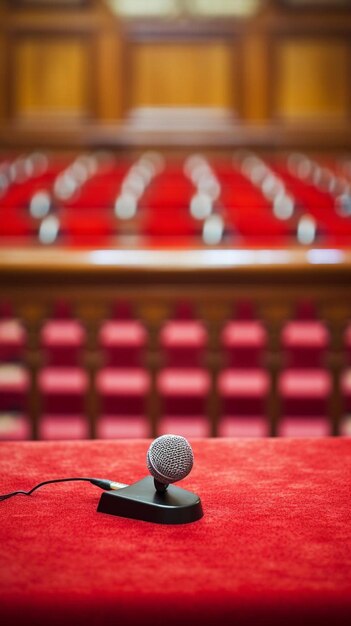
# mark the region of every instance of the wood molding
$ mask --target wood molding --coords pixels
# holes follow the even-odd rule
[[[213,149],[230,149],[240,147],[269,150],[282,149],[330,150],[351,150],[351,137],[350,124],[346,122],[335,125],[322,125],[317,123],[313,126],[307,125],[277,123],[249,124],[233,124],[232,129],[196,132],[163,130],[146,132],[134,129],[123,123],[101,123],[68,119],[54,125],[50,123],[20,120],[0,124],[0,143],[3,150],[30,149],[35,147],[65,149],[89,149],[105,147],[113,149],[160,148],[168,150],[176,148],[192,149],[198,147]]]

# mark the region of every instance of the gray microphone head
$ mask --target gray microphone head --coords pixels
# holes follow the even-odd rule
[[[180,480],[187,476],[192,468],[194,460],[193,452],[189,443],[184,437],[170,434],[166,434],[155,439],[151,444],[147,453],[147,466],[151,474],[157,482],[165,486],[169,484]]]

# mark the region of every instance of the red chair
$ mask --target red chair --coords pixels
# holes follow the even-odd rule
[[[21,321],[15,317],[10,303],[2,302],[0,305],[0,362],[18,361],[23,358],[27,342],[27,333]]]
[[[96,383],[96,389],[100,403],[100,414],[97,425],[97,438],[118,438],[147,437],[151,436],[151,427],[147,420],[147,401],[151,388],[151,379],[147,370],[140,367],[104,367],[97,372]]]
[[[218,429],[219,436],[228,437],[258,437],[270,435],[269,423],[267,417],[267,405],[270,388],[270,380],[267,371],[262,367],[262,363],[268,340],[265,326],[256,316],[252,302],[244,300],[237,303],[233,319],[229,320],[222,329],[220,340],[225,367],[220,373],[217,384],[219,397],[221,402],[221,413]]]
[[[277,432],[280,436],[304,437],[325,436],[331,434],[331,424],[328,416],[332,387],[331,376],[324,363],[329,346],[330,340],[329,332],[324,322],[318,319],[313,304],[307,302],[298,304],[296,318],[288,322],[282,329],[281,340],[284,368],[278,379],[278,390],[281,406],[281,417],[279,421]]]
[[[90,434],[88,421],[84,415],[56,414],[46,414],[41,417],[39,424],[38,431],[39,440],[79,440],[89,438]]]
[[[28,370],[23,365],[10,363],[4,363],[0,365],[0,412],[20,412],[27,411],[28,393],[29,393],[30,381]]]
[[[141,321],[134,317],[131,302],[121,300],[114,303],[112,307],[112,318],[105,321],[100,328],[98,340],[100,349],[103,355],[104,365],[97,374],[96,387],[101,409],[96,428],[98,437],[102,439],[129,438],[139,438],[151,436],[151,426],[146,418],[147,412],[147,402],[151,388],[151,381],[149,373],[144,366],[148,336],[147,330]]]
[[[206,327],[203,322],[195,317],[193,306],[188,301],[181,301],[176,304],[172,318],[165,323],[161,329],[159,336],[159,343],[163,365],[157,377],[157,389],[161,404],[161,414],[158,426],[160,434],[171,432],[189,437],[205,437],[210,435],[210,425],[207,415],[207,401],[211,388],[211,381],[209,373],[203,366],[208,342],[208,335]]]
[[[40,439],[49,440],[72,439],[86,439],[89,435],[89,426],[86,414],[86,401],[88,389],[88,377],[86,371],[79,365],[81,361],[86,342],[86,332],[81,322],[73,318],[70,305],[65,301],[56,301],[53,308],[53,318],[46,321],[41,329],[40,340],[45,365],[38,374],[38,387],[41,399],[41,413],[38,425],[38,434]]]
[[[351,322],[349,322],[345,330],[344,337],[344,345],[346,361],[346,367],[342,373],[340,382],[342,402],[343,404],[343,415],[340,427],[340,434],[344,436],[351,436]]]
[[[71,367],[79,364],[86,344],[86,332],[84,327],[80,321],[73,318],[70,306],[64,301],[57,301],[54,306],[52,318],[47,320],[42,327],[40,335],[40,343],[45,362],[50,365],[55,366],[67,366]]]
[[[140,367],[145,359],[145,352],[148,340],[148,335],[145,327],[141,321],[134,318],[130,303],[124,301],[120,301],[113,304],[112,318],[103,322],[100,329],[98,338],[99,346],[103,354],[104,363],[112,367]]]
[[[219,375],[217,383],[218,394],[221,401],[221,415],[218,427],[218,436],[252,437],[267,436],[271,433],[267,416],[267,406],[271,384],[269,373],[264,368],[230,368],[222,370]]]
[[[28,401],[30,386],[30,379],[28,371],[23,365],[6,363],[0,365],[0,440],[21,440],[30,439],[32,434],[32,429],[28,415]]]
[[[329,332],[325,324],[319,320],[292,320],[285,325],[282,331],[281,338],[281,344],[286,365],[290,367],[318,367],[323,365],[323,361],[329,347],[330,339]]]
[[[20,413],[8,413],[0,413],[0,441],[22,441],[31,439],[32,435],[32,429],[28,415]]]
[[[82,351],[85,345],[86,335],[83,325],[77,320],[48,320],[42,328],[40,337],[42,349],[45,355],[46,362],[51,365],[60,366],[68,366],[77,365],[81,359]]]
[[[85,404],[88,387],[88,376],[84,369],[78,367],[72,366],[59,367],[55,366],[48,366],[41,369],[38,376],[38,383],[42,401],[43,415],[82,415],[85,411]]]
[[[165,367],[159,373],[157,379],[157,389],[161,402],[161,415],[158,426],[159,435],[170,432],[188,437],[206,437],[210,435],[210,425],[207,415],[207,400],[211,390],[211,379],[207,369],[196,367]]]

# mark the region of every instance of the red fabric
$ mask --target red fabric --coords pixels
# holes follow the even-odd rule
[[[222,370],[219,374],[217,384],[222,406],[222,411],[223,415],[230,415],[241,416],[239,415],[265,416],[266,410],[266,405],[270,388],[270,376],[266,370],[258,368],[244,369],[229,368]]]
[[[25,329],[20,321],[14,318],[5,318],[0,320],[0,361],[6,361],[20,359],[23,355],[24,349],[26,345],[27,338],[27,334]]]
[[[282,347],[285,352],[286,361],[291,366],[300,367],[317,367],[323,364],[323,359],[329,346],[330,340],[329,331],[323,322],[316,320],[300,320],[287,323],[283,328],[281,338]]]
[[[340,435],[347,437],[351,437],[351,416],[347,415],[342,419],[340,427]]]
[[[147,340],[147,333],[145,328],[140,321],[136,320],[121,319],[123,320],[108,320],[104,322],[100,329],[99,336],[99,342],[104,354],[106,360],[109,365],[114,366],[135,367],[141,364],[144,350]]]
[[[28,370],[24,366],[10,363],[8,364],[0,364],[0,411],[26,411],[30,384],[30,378]]]
[[[346,353],[347,361],[350,366],[351,364],[351,323],[349,322],[345,331],[344,336],[344,342]]]
[[[313,369],[288,369],[281,374],[278,380],[278,392],[281,397],[283,414],[293,416],[298,415],[302,416],[307,415],[327,415],[329,401],[332,388],[332,382],[330,372],[321,368],[315,368]]]
[[[161,399],[161,410],[163,415],[181,416],[192,415],[203,415],[206,411],[206,400],[211,388],[211,379],[208,371],[201,368],[179,368],[167,367],[159,372],[156,383]]]
[[[162,328],[160,332],[159,340],[167,365],[174,367],[195,367],[201,365],[205,352],[208,341],[208,334],[204,323],[199,320],[186,320],[177,319],[168,321]]]
[[[44,440],[77,440],[89,438],[89,424],[87,418],[82,415],[59,415],[44,415],[40,418],[38,428],[39,439]]]
[[[20,441],[30,439],[32,438],[32,427],[30,419],[27,415],[6,413],[0,413],[0,440],[11,441]]]
[[[40,338],[41,344],[46,354],[47,360],[54,365],[78,365],[86,340],[86,333],[84,327],[79,321],[71,319],[57,319],[47,321],[42,328]]]
[[[171,433],[180,435],[189,438],[201,438],[210,436],[211,432],[210,423],[207,416],[201,415],[198,416],[194,415],[186,416],[188,415],[172,415],[170,416],[162,416],[158,423],[158,435]]]
[[[278,436],[285,437],[295,437],[293,438],[302,437],[326,437],[332,434],[332,429],[330,420],[325,416],[287,416],[280,419],[277,430]]]
[[[48,414],[61,414],[70,415],[74,414],[78,415],[84,412],[85,397],[88,389],[88,377],[86,371],[78,367],[45,367],[39,372],[38,381],[38,386],[42,396],[43,411]]]
[[[224,327],[221,334],[221,342],[226,354],[228,365],[242,368],[259,366],[264,351],[267,345],[267,333],[263,324],[258,320],[234,320],[228,322]]]
[[[236,416],[222,416],[218,425],[218,436],[223,437],[233,437],[240,438],[244,437],[249,438],[265,437],[269,436],[269,423],[267,418],[261,415],[257,416],[252,415]]]
[[[192,524],[181,526],[162,526],[96,513],[101,491],[89,484],[69,483],[44,487],[29,498],[19,496],[0,503],[0,600],[2,623],[20,626],[60,626],[65,623],[80,626],[113,626],[117,624],[153,626],[188,624],[214,626],[222,624],[280,626],[347,626],[351,612],[351,539],[350,504],[351,439],[329,439],[316,440],[194,440],[195,468],[180,485],[199,494],[203,502],[204,518]],[[30,488],[42,480],[70,476],[99,476],[129,483],[146,476],[145,458],[149,441],[134,442],[14,443],[0,444],[1,493]]]
[[[96,426],[96,437],[102,439],[122,439],[143,438],[152,436],[149,422],[145,416],[141,415],[129,415],[125,416],[121,415],[103,415],[98,418]]]
[[[151,381],[149,373],[146,369],[140,368],[121,368],[107,367],[102,369],[97,373],[96,380],[96,388],[101,400],[101,410],[104,415],[142,415],[146,409],[146,398],[150,391]]]
[[[351,413],[351,368],[347,368],[342,372],[341,377],[340,385],[341,389],[341,392],[344,404],[344,409],[349,413]]]

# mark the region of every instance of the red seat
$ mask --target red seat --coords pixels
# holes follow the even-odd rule
[[[44,440],[77,440],[89,438],[89,426],[87,418],[84,415],[70,414],[61,415],[57,414],[52,415],[46,414],[39,419],[38,431],[39,439]]]
[[[146,329],[140,320],[134,318],[132,304],[127,300],[119,300],[114,302],[112,307],[111,318],[104,321],[101,326],[99,332],[98,342],[103,354],[105,364],[112,367],[122,367],[126,368],[141,367],[144,361],[145,351],[148,340],[148,334]]]
[[[267,333],[263,324],[258,320],[230,320],[224,327],[221,334],[221,343],[226,355],[228,365],[235,367],[242,367],[259,366],[265,349],[267,345]]]
[[[86,335],[84,327],[79,321],[72,319],[53,319],[47,321],[42,327],[40,336],[41,346],[45,353],[47,362],[54,366],[62,365],[66,366],[75,365],[79,363],[82,351],[85,345],[86,339]]]
[[[32,427],[28,416],[23,414],[9,413],[0,413],[0,441],[18,441],[31,439],[32,433]]]
[[[203,360],[208,341],[207,329],[203,323],[199,320],[176,319],[168,321],[161,329],[159,339],[160,346],[165,358],[167,364],[173,367],[190,367],[200,365]]]
[[[158,424],[158,435],[166,434],[170,433],[183,436],[187,438],[200,438],[209,437],[211,433],[210,423],[206,415],[166,415],[161,417]]]
[[[159,373],[157,379],[157,387],[161,402],[161,417],[158,425],[160,433],[172,432],[190,437],[205,437],[210,435],[210,425],[207,415],[207,398],[211,388],[210,376],[207,370],[202,367],[208,342],[208,335],[206,327],[202,321],[195,318],[192,304],[186,301],[179,301],[175,307],[173,319],[166,322],[160,331],[159,342],[165,366]]]
[[[282,415],[289,416],[319,416],[328,414],[328,404],[330,399],[332,387],[332,382],[330,372],[322,368],[300,369],[291,368],[284,371],[280,374],[278,381],[278,392],[281,400],[282,408]]]
[[[270,389],[270,378],[268,372],[261,368],[251,368],[245,369],[233,368],[229,368],[221,371],[218,378],[218,391],[222,406],[222,416],[242,415],[265,416],[268,397]]]
[[[282,348],[284,352],[287,364],[294,367],[317,367],[323,364],[323,359],[329,346],[330,341],[329,332],[325,324],[319,320],[295,320],[287,323],[282,330],[281,341]]]
[[[206,415],[206,402],[211,386],[210,376],[207,370],[198,367],[188,368],[190,367],[177,368],[167,367],[160,371],[157,378],[157,387],[159,395],[161,399],[163,416],[179,416],[194,415],[192,416]]]
[[[351,322],[349,322],[345,330],[344,339],[344,343],[346,355],[346,357],[348,365],[351,365]]]
[[[17,319],[11,317],[0,319],[0,361],[9,361],[22,359],[27,340],[27,333],[22,323]]]
[[[145,415],[146,411],[146,400],[149,393],[151,385],[150,376],[147,370],[142,368],[126,368],[104,367],[97,373],[96,382],[96,389],[101,402],[101,415],[141,415]]]
[[[243,415],[245,416],[237,415],[234,416],[230,415],[221,416],[218,426],[218,437],[253,438],[257,438],[269,436],[270,432],[269,423],[266,417],[261,415]]]
[[[0,238],[15,238],[28,239],[32,236],[34,236],[37,228],[37,225],[32,222],[28,214],[19,210],[13,209],[11,213],[6,212],[6,214],[2,211],[0,215]]]
[[[22,365],[6,363],[0,365],[0,412],[11,412],[16,411],[26,412],[27,410],[28,397],[30,384],[30,379],[28,370]]]
[[[147,333],[145,328],[141,322],[137,320],[119,320],[106,320],[101,327],[99,334],[99,344],[104,353],[106,362],[111,366],[117,366],[133,367],[141,365],[143,353],[147,342]]]
[[[342,372],[341,379],[341,392],[343,400],[344,408],[345,412],[351,414],[351,368],[347,368]]]
[[[85,215],[81,212],[67,211],[61,215],[61,232],[66,236],[68,244],[81,245],[93,245],[104,244],[108,238],[117,233],[117,222],[112,213],[105,211],[87,211]]]
[[[149,423],[144,415],[126,415],[101,415],[98,420],[96,427],[96,436],[100,439],[114,439],[147,438],[151,437],[151,431]]]
[[[42,399],[42,413],[52,415],[82,415],[85,411],[85,404],[88,387],[88,376],[84,369],[77,367],[63,367],[49,366],[43,368],[39,373],[38,380],[38,384]]]
[[[351,415],[346,415],[342,420],[340,427],[340,435],[346,437],[351,437]]]
[[[300,438],[321,437],[326,437],[332,435],[330,420],[324,415],[320,416],[316,415],[310,416],[312,415],[299,415],[295,416],[283,416],[280,420],[278,426],[277,434],[282,437]]]

